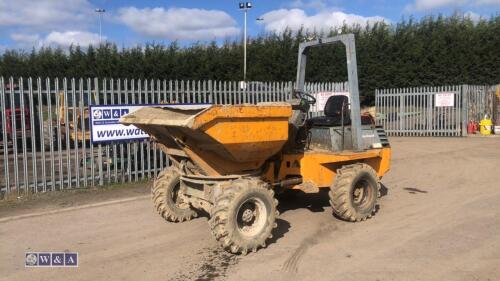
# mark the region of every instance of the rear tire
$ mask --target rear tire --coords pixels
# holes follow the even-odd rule
[[[267,184],[259,179],[237,179],[237,180],[221,183],[221,193],[215,200],[209,223],[212,233],[215,238],[225,250],[234,253],[241,253],[245,255],[250,251],[256,252],[260,247],[266,247],[266,240],[272,237],[272,231],[277,225],[275,221],[279,213],[276,208],[278,202],[274,197],[274,192],[267,188]]]
[[[380,186],[378,178],[373,168],[366,164],[358,163],[360,164],[347,165],[337,170],[337,174],[333,184],[329,192],[330,203],[333,209],[333,213],[338,217],[344,220],[353,222],[358,221],[363,221],[370,217],[375,213],[377,200],[380,193]]]
[[[166,220],[172,222],[181,222],[190,220],[198,215],[187,203],[182,202],[182,199],[178,197],[178,193],[180,186],[180,174],[172,166],[159,173],[157,178],[155,180],[152,189],[152,197],[155,208],[160,215]]]

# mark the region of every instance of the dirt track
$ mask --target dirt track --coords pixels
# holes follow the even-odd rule
[[[272,242],[268,248],[247,256],[232,256],[219,250],[212,239],[205,218],[181,224],[164,223],[153,210],[150,201],[145,199],[0,223],[0,280],[279,280],[500,280],[500,138],[393,138],[394,159],[392,170],[383,180],[386,191],[380,202],[380,209],[374,218],[362,223],[346,223],[332,217],[326,194],[311,196],[301,196],[280,204],[281,216]],[[25,251],[65,251],[79,251],[80,266],[76,269],[64,268],[24,268],[24,255]]]

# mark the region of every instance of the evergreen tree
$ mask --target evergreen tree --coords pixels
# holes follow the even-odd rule
[[[297,54],[299,43],[308,39],[343,33],[355,33],[356,43],[360,92],[365,103],[372,103],[375,88],[410,87],[461,84],[500,84],[500,14],[476,21],[458,14],[450,17],[426,17],[418,21],[411,18],[402,20],[395,24],[377,23],[369,26],[347,25],[324,32],[301,29],[295,32],[288,29],[280,33],[264,33],[254,38],[249,38],[247,48],[247,79],[255,81],[293,81],[296,76]],[[175,41],[167,45],[153,42],[144,45],[118,49],[116,45],[111,43],[85,47],[71,46],[66,50],[50,47],[34,48],[28,53],[22,50],[8,50],[0,55],[0,77],[44,77],[106,78],[204,80],[238,81],[243,79],[243,48],[241,40],[226,40],[219,45],[215,41],[207,43],[197,42],[183,48]],[[306,81],[316,82],[347,81],[345,50],[341,43],[312,49],[308,60]]]

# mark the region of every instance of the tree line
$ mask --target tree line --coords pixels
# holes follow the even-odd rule
[[[254,81],[294,81],[296,74],[298,43],[314,38],[352,32],[356,37],[356,44],[360,90],[365,103],[373,102],[374,90],[378,88],[409,87],[466,84],[500,84],[500,14],[489,18],[476,21],[461,15],[429,17],[418,20],[410,19],[391,24],[379,23],[370,26],[350,25],[324,32],[301,30],[294,32],[289,30],[279,33],[265,33],[249,39],[247,47],[248,60],[247,79]],[[0,76],[29,77],[93,77],[216,80],[242,81],[243,47],[239,40],[227,40],[222,43],[213,42],[207,43],[198,42],[188,46],[182,46],[176,42],[168,44],[150,43],[140,46],[119,48],[116,44],[110,43],[87,47],[71,46],[68,51],[60,48],[45,47],[31,51],[7,50],[0,56]],[[340,44],[311,49],[308,59],[306,81],[317,82],[337,82],[347,80],[345,51]]]

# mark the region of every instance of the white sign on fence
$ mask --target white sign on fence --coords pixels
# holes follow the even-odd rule
[[[149,135],[135,126],[131,125],[128,126],[118,123],[121,116],[131,113],[141,108],[146,107],[191,107],[194,105],[177,105],[173,104],[169,105],[165,104],[157,104],[155,105],[94,105],[89,107],[90,109],[91,139],[92,143],[113,142],[136,140],[149,138]]]
[[[347,96],[350,103],[350,97],[349,92],[319,92],[313,95],[314,97],[315,95],[317,102],[316,100],[316,104],[311,110],[312,112],[316,112],[323,111],[327,101],[329,97],[333,96],[342,95]]]
[[[452,107],[454,106],[455,94],[454,92],[444,92],[440,93],[436,93],[435,96],[435,107]]]

